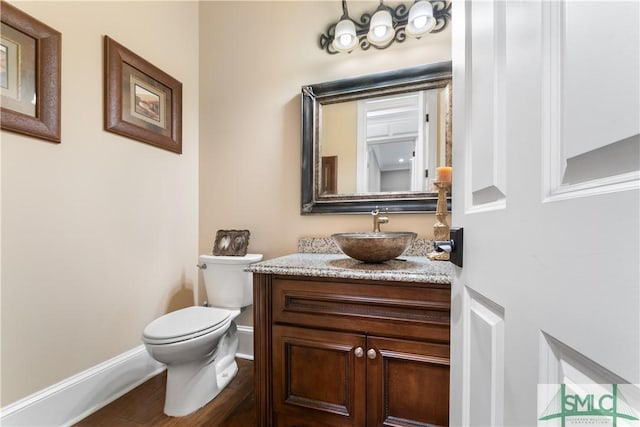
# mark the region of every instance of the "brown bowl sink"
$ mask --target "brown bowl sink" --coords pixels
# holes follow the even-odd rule
[[[331,236],[341,250],[350,257],[368,263],[378,263],[393,259],[402,254],[416,238],[417,234],[413,232],[366,232],[362,233],[338,233]]]

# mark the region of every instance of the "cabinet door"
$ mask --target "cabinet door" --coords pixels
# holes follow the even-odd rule
[[[284,326],[273,325],[273,402],[277,426],[298,425],[295,420],[304,419],[304,426],[363,426],[365,422],[365,359],[364,355],[365,337],[361,335]]]
[[[449,345],[373,337],[368,337],[367,345],[367,426],[417,426],[448,425],[449,399]]]

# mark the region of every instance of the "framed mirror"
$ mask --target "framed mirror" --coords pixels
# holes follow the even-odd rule
[[[449,61],[305,86],[302,87],[302,113],[301,214],[334,213],[369,213],[376,207],[394,212],[435,212],[438,194],[432,189],[437,166],[451,166],[451,62]]]

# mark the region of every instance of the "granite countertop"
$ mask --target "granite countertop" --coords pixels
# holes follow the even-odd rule
[[[449,285],[453,274],[453,268],[450,262],[432,261],[423,256],[407,256],[403,255],[396,259],[379,264],[371,264],[360,262],[341,253],[297,253],[277,258],[250,265],[245,271],[256,273],[286,275],[338,278],[430,283]]]

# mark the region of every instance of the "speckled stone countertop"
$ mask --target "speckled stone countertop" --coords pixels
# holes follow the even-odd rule
[[[368,264],[353,259],[341,253],[297,253],[253,264],[246,269],[250,272],[265,274],[288,275],[337,278],[429,283],[450,285],[453,272],[452,263],[431,261],[424,256],[407,256],[403,255],[396,259],[379,264]]]
[[[305,237],[298,240],[297,253],[322,253],[326,254],[333,253],[337,254],[342,252],[330,237]],[[433,250],[433,241],[428,239],[416,238],[411,244],[407,250],[403,254],[403,256],[427,256],[425,255]]]

